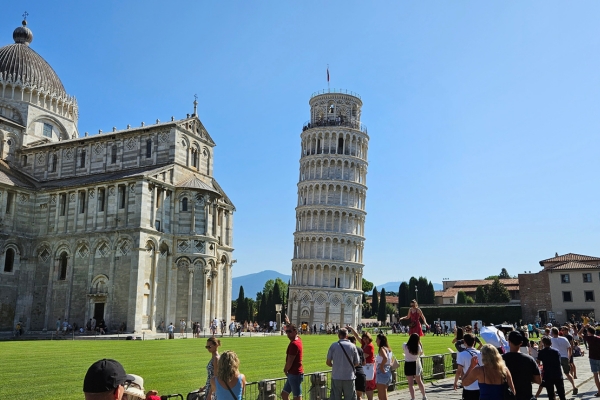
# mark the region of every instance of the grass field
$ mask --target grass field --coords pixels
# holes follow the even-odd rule
[[[144,341],[100,340],[18,341],[0,342],[0,399],[83,399],[82,384],[86,369],[94,362],[102,358],[114,358],[121,362],[128,373],[138,374],[144,378],[146,389],[157,389],[161,394],[176,393],[186,393],[204,385],[206,378],[205,367],[210,357],[205,348],[205,339],[190,339],[181,340],[150,340]],[[289,342],[286,336],[223,338],[221,351],[235,350],[241,361],[240,371],[246,375],[249,382],[270,378],[282,377],[286,346]],[[329,370],[325,363],[327,350],[336,337],[331,335],[303,335],[305,373]],[[422,339],[425,355],[447,353],[453,337],[437,337],[427,336]],[[403,358],[402,345],[409,337],[402,335],[389,335],[390,345],[399,359]]]

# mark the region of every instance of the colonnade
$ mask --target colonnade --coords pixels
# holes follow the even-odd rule
[[[296,232],[316,231],[327,232],[333,232],[345,234],[364,236],[364,226],[365,218],[364,214],[348,213],[323,209],[318,210],[301,210],[297,211],[296,226]]]
[[[362,240],[358,241],[339,238],[307,236],[302,237],[296,232],[294,244],[294,259],[323,259],[362,263],[363,257],[364,244]]]
[[[305,183],[299,185],[298,192],[298,206],[313,205],[322,205],[341,206],[354,208],[364,210],[365,206],[366,190],[353,187],[352,184],[340,183],[331,184],[323,183]]]
[[[300,174],[299,178],[300,182],[310,180],[340,180],[357,183],[362,185],[366,185],[366,179],[367,167],[365,163],[336,159],[312,160],[305,160],[301,160]]]

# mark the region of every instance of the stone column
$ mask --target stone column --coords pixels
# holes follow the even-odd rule
[[[54,279],[59,266],[60,260],[59,258],[55,258],[54,266],[51,268],[48,279],[45,307],[45,313],[44,326],[43,330],[46,331],[48,330],[48,324],[51,310],[53,285]]]
[[[326,302],[325,315],[325,324],[328,324],[330,321],[330,302]]]
[[[340,305],[340,323],[339,321],[340,327],[343,327],[344,325],[344,318],[345,308],[345,304],[342,298],[342,302]]]
[[[195,235],[196,233],[196,218],[195,214],[196,208],[196,200],[192,197],[190,200],[190,204],[192,208],[191,217],[190,235]]]
[[[151,257],[152,257],[151,290],[151,305],[149,326],[150,330],[155,331],[157,325],[156,320],[157,302],[158,278],[157,280],[158,266],[158,259],[160,252],[155,248],[152,253]]]
[[[191,319],[192,315],[193,287],[194,271],[194,266],[195,265],[191,264],[188,267],[188,271],[189,275],[188,280],[188,302],[187,319],[186,323],[189,324],[192,318]]]

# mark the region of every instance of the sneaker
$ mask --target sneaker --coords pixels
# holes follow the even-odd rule
[[[572,393],[573,395],[577,395],[578,393],[578,388],[574,388]]]
[[[422,400],[428,400],[426,396],[423,396]]]

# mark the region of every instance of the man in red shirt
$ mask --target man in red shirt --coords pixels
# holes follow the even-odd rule
[[[594,396],[596,397],[600,397],[600,381],[599,377],[600,371],[600,338],[594,334],[596,333],[595,328],[586,323],[578,333],[579,336],[582,337],[589,347],[589,361],[592,374],[593,373],[596,386],[598,391]]]
[[[286,363],[283,372],[287,375],[287,380],[281,393],[282,400],[289,400],[289,394],[293,393],[293,400],[302,400],[302,383],[304,378],[302,360],[303,349],[302,342],[298,334],[296,326],[294,324],[290,324],[286,316],[286,326],[285,331],[290,342],[286,352]]]

